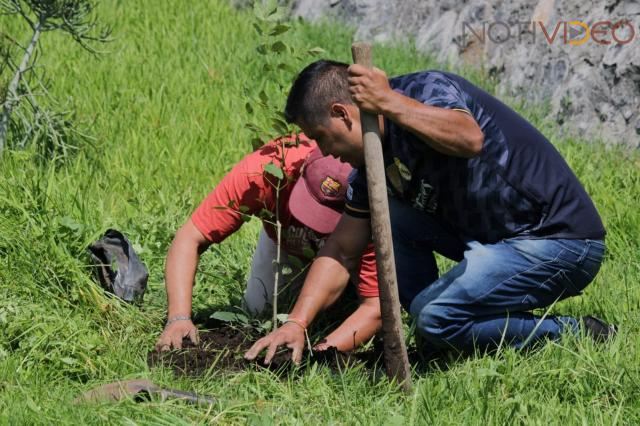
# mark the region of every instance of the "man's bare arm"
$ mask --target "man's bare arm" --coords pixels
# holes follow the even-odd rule
[[[330,333],[322,343],[316,345],[315,349],[322,350],[332,347],[336,347],[339,351],[350,351],[372,338],[380,329],[382,324],[379,297],[369,297],[363,298],[359,306],[340,326]]]
[[[349,82],[351,94],[358,107],[372,113],[381,114],[413,133],[435,150],[448,155],[467,158],[476,156],[481,152],[484,141],[484,134],[475,120],[468,112],[426,105],[391,89],[386,74],[378,68],[370,69],[357,65],[352,65],[349,69]]]
[[[209,242],[189,219],[177,232],[172,243],[167,256],[165,268],[165,281],[168,303],[168,320],[180,317],[191,317],[192,299],[192,289],[200,254],[209,246]],[[193,342],[197,342],[197,329],[191,320],[177,320],[167,325],[156,344],[156,349],[171,348],[181,348],[183,337],[189,337]]]
[[[266,348],[265,364],[269,364],[278,347],[284,345],[293,350],[292,358],[296,363],[300,361],[305,340],[303,327],[311,323],[319,311],[331,305],[337,298],[347,284],[349,277],[349,270],[355,270],[359,264],[360,258],[370,239],[370,219],[361,219],[343,214],[342,218],[313,263],[307,276],[301,292],[294,307],[289,316],[297,321],[287,323],[255,343],[245,355],[246,359],[255,359],[262,350]]]

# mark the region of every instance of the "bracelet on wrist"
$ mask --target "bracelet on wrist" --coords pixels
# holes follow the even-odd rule
[[[175,322],[182,321],[191,321],[191,317],[189,316],[180,315],[172,317],[171,317],[167,319],[166,326],[167,326]]]
[[[305,330],[308,328],[306,322],[306,321],[299,319],[291,317],[289,317],[283,322],[285,323],[290,322],[294,323],[298,325]]]
[[[313,352],[310,340],[307,329],[306,324],[303,320],[298,319],[289,317],[284,322],[284,324],[289,323],[293,323],[297,325],[303,329],[307,344],[309,352],[313,357]]]

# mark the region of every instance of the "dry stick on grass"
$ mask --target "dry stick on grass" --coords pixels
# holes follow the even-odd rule
[[[371,215],[372,234],[375,245],[378,281],[379,285],[386,372],[389,378],[397,381],[405,392],[409,393],[412,387],[411,378],[411,372],[403,332],[392,242],[388,201],[380,132],[377,116],[361,111],[361,120],[365,154],[365,159]],[[371,45],[364,43],[353,43],[352,48],[352,54],[355,63],[371,68],[372,64],[371,55]]]

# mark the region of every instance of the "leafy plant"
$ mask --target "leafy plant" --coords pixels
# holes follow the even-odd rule
[[[253,20],[252,25],[258,42],[254,49],[259,56],[260,90],[256,97],[254,89],[255,84],[245,86],[244,92],[247,99],[245,107],[250,119],[246,126],[251,133],[252,148],[256,149],[268,141],[295,133],[295,127],[287,123],[282,112],[282,102],[300,66],[312,56],[324,53],[323,49],[317,47],[309,48],[295,44],[286,35],[297,23],[288,20],[288,8],[278,5],[277,0],[256,0],[253,5]],[[273,225],[276,230],[276,258],[274,262],[274,288],[272,304],[272,318],[271,325],[274,329],[277,325],[279,284],[280,275],[287,276],[293,272],[288,268],[283,268],[281,259],[282,227],[280,220],[280,192],[291,183],[290,178],[286,173],[286,147],[298,144],[297,138],[293,143],[281,140],[278,145],[279,151],[278,164],[271,162],[264,166],[264,177],[274,189],[276,196],[274,213],[264,210],[260,215],[262,220]]]
[[[257,43],[254,50],[259,56],[259,63],[260,89],[256,96],[254,85],[246,86],[244,92],[247,100],[245,107],[249,115],[250,119],[246,126],[252,134],[251,141],[254,149],[277,137],[291,134],[295,131],[295,127],[287,123],[282,112],[283,101],[295,75],[311,57],[324,53],[324,49],[317,47],[306,47],[300,43],[296,43],[286,36],[290,31],[295,30],[296,22],[287,19],[289,14],[287,7],[279,6],[277,0],[255,0],[253,7],[253,18],[252,26],[255,32]],[[263,120],[255,113],[259,111],[264,115]]]
[[[276,327],[278,322],[283,324],[288,318],[288,314],[278,314],[275,319],[269,320],[262,320],[259,318],[252,318],[248,315],[243,313],[226,311],[216,311],[209,317],[226,323],[233,327],[238,326],[243,329],[252,329],[259,333],[264,333],[274,329],[274,320]]]

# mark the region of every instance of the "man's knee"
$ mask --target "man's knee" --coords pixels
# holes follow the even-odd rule
[[[426,341],[430,344],[440,348],[461,348],[465,343],[464,329],[468,326],[469,322],[456,307],[452,306],[435,303],[429,303],[422,308],[417,315],[416,322],[417,330]]]

